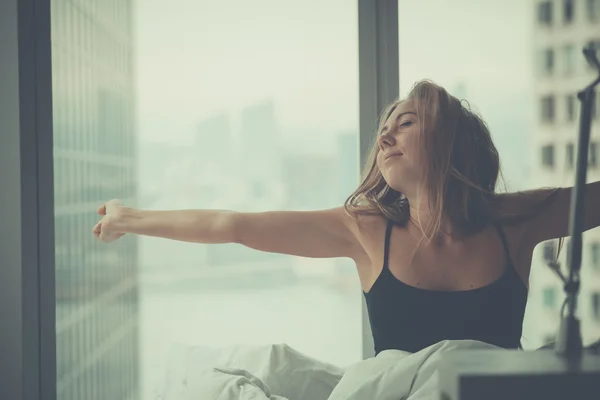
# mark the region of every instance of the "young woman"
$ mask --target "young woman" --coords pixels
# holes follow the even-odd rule
[[[128,233],[201,243],[238,243],[257,250],[314,258],[349,257],[355,262],[368,307],[376,353],[388,349],[417,351],[443,339],[474,339],[507,348],[517,348],[520,342],[532,253],[535,246],[545,240],[568,236],[570,188],[542,189],[518,193],[495,193],[499,171],[499,157],[485,123],[443,88],[428,81],[416,83],[406,100],[394,102],[382,115],[377,140],[373,147],[362,183],[341,208],[304,212],[279,211],[255,213],[213,210],[145,211],[128,208],[114,199],[99,207],[100,220],[92,231],[101,241],[110,242]],[[600,226],[600,181],[586,185],[585,230]]]

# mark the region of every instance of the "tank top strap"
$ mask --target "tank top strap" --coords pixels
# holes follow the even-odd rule
[[[394,223],[390,219],[387,223],[385,236],[384,249],[384,262],[383,267],[384,269],[388,268],[389,252],[390,245],[390,241],[392,230]]]
[[[511,258],[509,244],[508,246],[508,241],[506,235],[502,226],[500,223],[495,223],[495,226],[502,243],[506,257],[510,267],[514,269],[514,265]]]

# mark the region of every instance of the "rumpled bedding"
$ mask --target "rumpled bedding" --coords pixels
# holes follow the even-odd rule
[[[431,400],[438,399],[436,367],[443,354],[459,349],[493,349],[497,347],[485,343],[469,340],[443,341],[415,353],[392,350],[383,351],[375,357],[361,361],[344,369],[340,368],[305,355],[284,344],[257,346],[233,346],[217,349],[179,344],[172,349],[167,370],[166,381],[157,400],[334,400],[363,400],[367,399],[388,400]]]

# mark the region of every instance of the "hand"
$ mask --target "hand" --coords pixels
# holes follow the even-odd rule
[[[116,240],[125,234],[124,232],[120,232],[118,228],[122,225],[123,212],[125,208],[121,202],[115,199],[109,201],[98,208],[97,213],[102,217],[98,223],[94,226],[93,231],[94,235],[100,240],[108,243]]]

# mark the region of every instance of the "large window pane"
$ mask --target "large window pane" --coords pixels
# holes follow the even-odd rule
[[[344,259],[312,260],[257,252],[239,246],[187,244],[152,238],[125,237],[109,245],[96,242],[90,231],[97,219],[94,211],[103,201],[119,197],[127,205],[150,209],[211,208],[245,211],[319,209],[341,205],[358,182],[358,63],[356,2],[342,0],[287,2],[272,0],[223,2],[164,0],[92,2],[52,0],[54,110],[58,399],[154,399],[154,389],[162,384],[170,346],[175,342],[212,346],[285,342],[308,355],[343,366],[361,359],[361,310],[360,287],[354,266]]]
[[[590,68],[578,67],[585,65],[581,50],[588,41],[600,38],[597,24],[590,23],[581,6],[573,11],[564,2],[511,0],[501,2],[466,0],[456,0],[450,8],[445,0],[422,1],[399,0],[400,92],[405,95],[416,80],[429,78],[445,87],[452,94],[467,101],[487,121],[499,153],[508,191],[551,186],[570,186],[574,183],[575,163],[580,104],[574,95],[595,77]],[[543,309],[549,303],[559,306],[563,299],[562,284],[545,265],[544,248],[541,244],[534,253],[529,286],[529,298],[522,341],[523,347],[530,348],[544,344],[550,332],[556,332],[558,325],[558,308],[551,315]],[[592,257],[587,253],[592,247],[586,244],[584,252],[583,279],[581,296],[582,314],[587,311],[591,296],[600,289],[600,278],[593,271]],[[584,342],[596,340],[600,333],[598,324],[582,317]],[[600,231],[596,229],[585,234],[584,239],[587,243],[598,242]],[[591,157],[588,175],[591,182],[600,179],[598,168],[594,168]],[[559,257],[564,267],[566,252],[564,248]],[[599,123],[595,119],[592,129],[593,139]],[[552,73],[558,65],[561,73]]]
[[[136,135],[133,110],[135,103],[134,77],[131,59],[124,63],[120,54],[133,54],[132,18],[120,18],[131,6],[131,1],[109,2],[80,2],[64,0],[52,0],[52,22],[55,195],[56,263],[57,389],[58,399],[139,399],[139,346],[138,257],[134,237],[112,246],[98,246],[90,232],[96,218],[93,211],[103,199],[119,196],[132,203],[137,195],[135,175],[136,157],[133,145]]]

